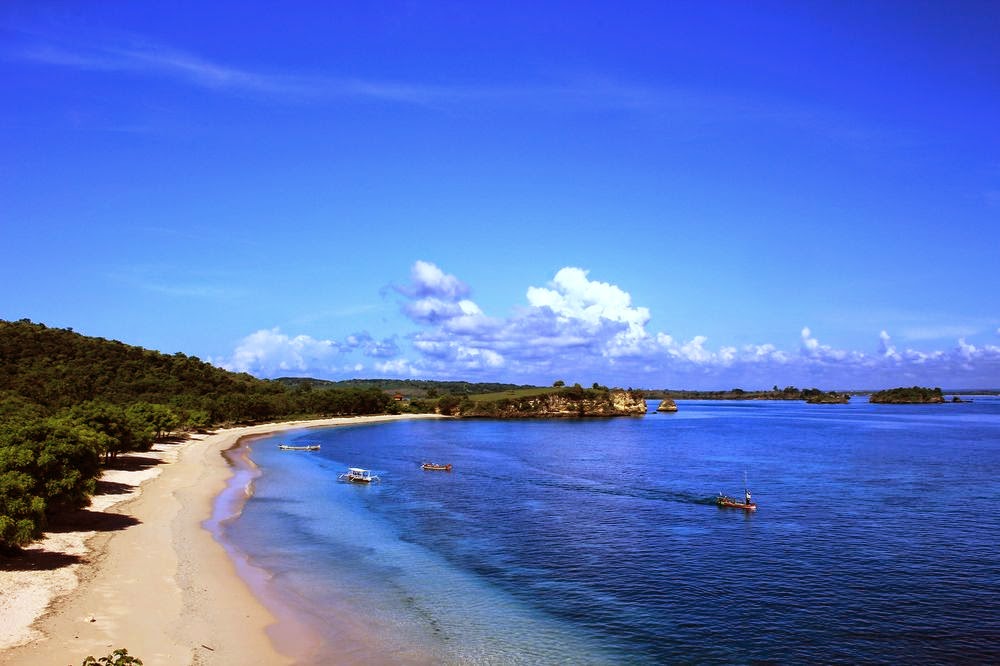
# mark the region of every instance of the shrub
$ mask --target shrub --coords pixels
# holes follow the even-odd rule
[[[96,659],[92,656],[88,656],[82,663],[82,666],[142,666],[143,662],[137,657],[129,655],[126,648],[118,648],[108,655]]]

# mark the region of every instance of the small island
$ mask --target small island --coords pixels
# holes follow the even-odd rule
[[[869,398],[869,403],[888,404],[937,404],[946,402],[940,388],[930,388],[914,386],[912,387],[901,387],[875,392]]]
[[[678,408],[675,401],[671,398],[664,398],[660,403],[656,410],[658,412],[665,412],[670,413],[677,412]]]

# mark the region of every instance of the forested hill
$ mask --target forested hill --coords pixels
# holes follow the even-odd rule
[[[83,336],[69,329],[50,328],[27,320],[12,322],[0,320],[0,420],[22,413],[50,416],[81,404],[94,402],[124,407],[140,403],[167,406],[177,417],[179,427],[202,427],[227,423],[254,422],[311,415],[372,414],[390,410],[391,397],[377,389],[293,386],[230,372],[181,353],[170,355],[101,338]]]
[[[69,329],[51,328],[25,320],[15,322],[0,321],[0,388],[23,397],[51,412],[90,400],[100,400],[115,404],[130,404],[135,402],[168,403],[181,407],[200,408],[205,407],[205,399],[233,393],[242,394],[266,391],[262,381],[246,374],[235,374],[183,354],[168,355],[115,341],[81,335]]]

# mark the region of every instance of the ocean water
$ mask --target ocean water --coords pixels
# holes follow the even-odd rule
[[[239,517],[220,526],[221,537],[267,575],[267,593],[287,610],[285,623],[308,627],[314,639],[302,663],[381,661],[391,663],[543,663],[956,662],[1000,663],[1000,398],[976,397],[972,403],[919,406],[871,405],[859,398],[846,405],[808,405],[797,402],[679,402],[679,412],[634,418],[583,420],[428,420],[288,432],[249,443],[249,455],[259,468],[251,496]],[[759,510],[753,514],[714,506],[717,492],[740,496],[745,472]],[[365,487],[336,481],[348,465],[374,469],[382,482]],[[276,443],[322,444],[320,452],[281,452]],[[421,471],[421,461],[452,462],[452,473]]]

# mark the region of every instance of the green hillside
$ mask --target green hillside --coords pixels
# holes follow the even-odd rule
[[[376,388],[343,388],[285,384],[232,373],[183,354],[168,355],[106,339],[84,336],[67,329],[55,329],[26,320],[12,322],[0,320],[0,549],[21,547],[37,537],[52,513],[88,505],[102,466],[124,452],[150,449],[155,441],[173,432],[227,424],[262,422],[296,417],[370,414],[401,410],[387,393]]]

